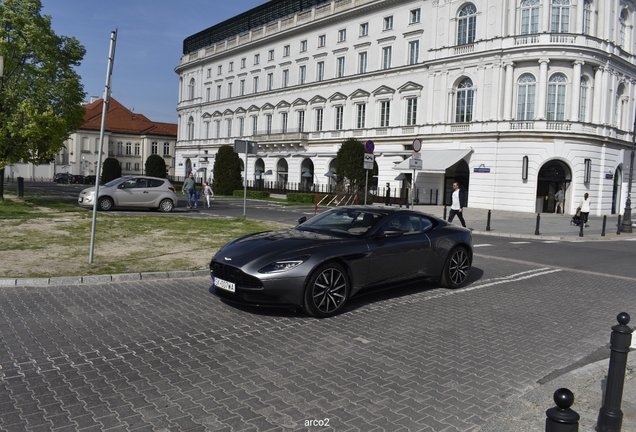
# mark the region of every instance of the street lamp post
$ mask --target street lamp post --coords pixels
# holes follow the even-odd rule
[[[630,157],[630,163],[628,179],[627,199],[626,200],[624,215],[622,221],[620,232],[627,233],[632,233],[631,203],[631,195],[633,176],[633,169],[634,159],[636,148],[636,117],[635,115],[634,127],[632,139],[632,147]]]

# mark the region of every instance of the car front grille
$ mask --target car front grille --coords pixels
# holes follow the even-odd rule
[[[235,283],[237,287],[251,289],[260,289],[264,287],[258,278],[248,275],[238,268],[217,262],[213,262],[211,268],[212,274],[217,277],[224,280]]]

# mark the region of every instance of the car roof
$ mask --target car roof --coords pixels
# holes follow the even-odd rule
[[[351,205],[347,206],[337,207],[329,210],[344,210],[348,209],[360,211],[364,211],[388,215],[396,214],[401,213],[414,213],[421,214],[438,219],[437,217],[429,213],[424,212],[407,208],[388,206]]]

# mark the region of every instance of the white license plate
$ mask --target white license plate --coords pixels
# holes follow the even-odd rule
[[[214,286],[231,292],[235,292],[235,284],[231,282],[226,281],[217,277],[214,277]]]

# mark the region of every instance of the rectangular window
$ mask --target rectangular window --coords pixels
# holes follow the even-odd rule
[[[339,77],[343,77],[345,72],[345,57],[341,57],[337,58],[337,69],[336,76]]]
[[[126,154],[127,156],[131,156],[132,154],[132,143],[128,142],[126,144]]]
[[[588,89],[587,85],[581,85],[580,92],[580,101],[579,114],[579,118],[581,122],[586,122],[587,118],[587,89]]]
[[[407,100],[407,112],[406,125],[408,126],[412,126],[416,124],[417,116],[417,105],[418,101],[417,98],[410,98],[408,99]]]
[[[256,116],[252,116],[252,135],[257,135],[258,129],[257,130],[258,122],[258,117]]]
[[[346,29],[342,29],[338,31],[338,42],[342,42],[346,41]]]
[[[140,145],[141,144],[137,143],[135,145],[135,156],[140,156]]]
[[[389,125],[390,113],[390,101],[383,101],[381,102],[380,123],[380,127],[388,127]]]
[[[273,115],[269,114],[267,115],[266,116],[266,132],[269,136],[272,132],[272,116]]]
[[[383,30],[389,30],[393,29],[393,16],[388,16],[383,19]]]
[[[239,92],[240,96],[243,96],[245,93],[245,80],[243,79],[244,80],[240,80],[239,88]]]
[[[229,62],[229,64],[228,71],[231,72],[233,71],[233,64],[234,64],[233,62]]]
[[[139,163],[135,163],[134,165],[134,169],[135,171],[139,171],[140,169],[140,165]]]
[[[239,135],[240,137],[244,136],[244,123],[245,118],[244,117],[240,117],[242,118],[239,118]]]
[[[305,84],[306,80],[306,67],[307,66],[303,65],[299,67],[299,84]]]
[[[205,123],[205,138],[208,139],[210,138],[210,123],[211,122],[207,121]]]
[[[367,52],[360,52],[358,56],[358,73],[362,74],[366,72],[367,68]]]
[[[421,9],[418,8],[410,11],[410,22],[411,24],[415,23],[419,23],[421,18]]]
[[[210,102],[211,92],[211,90],[208,86],[208,88],[206,88],[206,102]]]
[[[300,52],[306,52],[307,50],[307,40],[302,40],[300,43]]]
[[[206,77],[209,78],[211,77],[211,68],[208,68],[206,73]]]
[[[369,28],[369,24],[367,23],[362,23],[364,24],[360,24],[360,29],[359,36],[368,36]]]
[[[125,165],[125,169],[129,171],[131,170],[131,163],[129,162],[128,161]]]
[[[321,61],[317,63],[317,72],[316,81],[322,81],[324,78],[324,61]]]
[[[267,90],[272,90],[273,88],[273,73],[268,73],[267,78]]]
[[[257,76],[256,75],[253,79],[253,93],[257,93],[258,91],[258,85],[259,77]]]
[[[217,68],[217,75],[221,75],[222,73],[222,65],[219,65]]]
[[[216,100],[220,100],[221,98],[221,85],[218,85],[217,87],[216,96]]]
[[[260,62],[260,54],[255,54],[254,57],[254,65],[258,65]]]
[[[230,98],[232,97],[233,83],[229,82],[231,83],[228,83],[227,97]]]
[[[326,35],[320,35],[318,38],[318,47],[325,47],[326,45]]]
[[[117,145],[117,153],[118,155],[122,155],[123,153],[123,142],[118,142]]]
[[[287,133],[288,115],[288,113],[287,112],[283,112],[282,114],[281,112],[281,127],[282,133]]]
[[[151,154],[157,154],[158,152],[158,143],[156,142],[152,142],[151,145]]]
[[[335,109],[335,130],[342,130],[343,126],[343,106],[336,106]]]
[[[227,136],[230,137],[232,136],[232,119],[228,119],[226,120],[227,124]]]
[[[288,87],[289,81],[289,71],[290,70],[286,69],[282,71],[282,87],[284,88]]]
[[[417,64],[419,55],[419,41],[413,41],[409,43],[409,63],[410,65]]]
[[[318,131],[322,131],[323,127],[323,110],[322,108],[318,108],[317,110],[316,108],[316,125],[315,130]]]
[[[298,132],[303,132],[304,130],[305,112],[304,110],[300,110],[299,112],[298,110]]]
[[[246,58],[242,58],[241,61],[241,67],[242,69],[246,67]]]
[[[215,136],[216,138],[220,138],[220,134],[221,122],[219,121],[215,121]]]
[[[269,50],[268,55],[268,59],[269,61],[273,61],[274,59],[274,50]]]
[[[170,143],[166,142],[164,144],[163,151],[163,155],[166,156],[170,155]]]
[[[382,69],[388,69],[391,67],[392,53],[392,47],[384,47],[382,50]]]
[[[290,45],[285,45],[283,48],[283,57],[286,57],[290,55]]]
[[[366,104],[358,104],[356,107],[357,112],[356,113],[356,127],[357,129],[361,129],[365,128],[366,108]]]
[[[114,147],[113,149],[114,143],[109,141],[108,146],[108,154],[110,155],[114,154]]]

